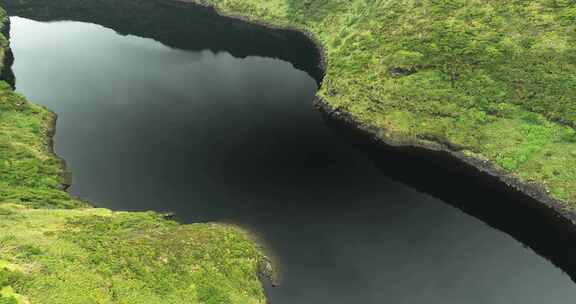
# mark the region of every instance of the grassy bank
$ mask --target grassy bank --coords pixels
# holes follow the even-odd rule
[[[576,75],[576,0],[497,1],[489,0],[314,0],[197,0],[203,4],[214,5],[226,14],[244,16],[252,20],[304,29],[314,34],[325,49],[328,65],[324,82],[319,94],[332,106],[349,113],[364,123],[381,130],[385,136],[401,144],[417,143],[440,145],[478,159],[485,160],[523,181],[542,185],[551,196],[562,201],[565,209],[576,209]]]
[[[85,203],[71,197],[63,190],[64,175],[61,161],[50,150],[54,115],[44,108],[33,104],[11,90],[9,85],[2,82],[0,86],[0,304],[33,303],[53,304],[71,303],[213,303],[264,303],[265,299],[257,271],[265,258],[247,233],[235,227],[218,224],[204,224],[182,225],[164,219],[154,213],[115,212],[104,209],[91,208]],[[4,57],[8,46],[6,38],[1,36],[0,57]],[[7,22],[7,16],[1,11],[1,20]]]

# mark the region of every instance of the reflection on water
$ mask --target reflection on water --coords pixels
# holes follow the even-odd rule
[[[21,18],[11,18],[17,89],[32,100],[47,106],[59,114],[56,151],[67,160],[74,177],[72,193],[112,209],[172,211],[183,221],[232,221],[249,227],[262,237],[282,265],[283,285],[271,291],[272,304],[315,303],[471,303],[510,304],[572,303],[576,292],[568,277],[509,237],[427,195],[388,179],[364,157],[330,132],[311,104],[317,85],[311,77],[284,61],[256,56],[239,58],[226,52],[174,49],[150,39],[120,35],[99,25],[74,22],[41,23]],[[237,38],[231,33],[230,42]]]

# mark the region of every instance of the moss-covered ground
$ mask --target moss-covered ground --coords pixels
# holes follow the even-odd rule
[[[400,143],[445,144],[472,157],[488,161],[521,180],[540,184],[554,197],[562,201],[566,209],[576,209],[576,35],[576,0],[570,0],[267,0],[188,0],[215,6],[226,14],[243,16],[256,21],[304,29],[312,33],[324,47],[328,63],[325,80],[318,94],[334,107],[347,112],[364,123],[382,130],[387,137]]]
[[[113,212],[109,210],[92,208],[67,194],[61,185],[63,181],[62,163],[50,151],[50,138],[55,116],[44,108],[33,104],[12,90],[8,84],[1,82],[0,87],[0,304],[26,304],[151,303],[199,303],[212,304],[233,303],[246,304],[266,303],[258,272],[265,258],[247,233],[235,227],[219,224],[203,224],[181,225],[165,219],[154,213]],[[0,56],[5,54],[8,41],[1,36]],[[0,11],[0,17],[5,23],[8,17]]]
[[[72,303],[264,303],[261,284],[257,276],[260,252],[249,240],[248,236],[235,228],[216,224],[201,224],[183,225],[163,220],[153,213],[131,213],[113,212],[103,209],[33,209],[19,205],[5,204],[0,209],[0,286],[7,295],[18,294],[31,303],[55,304]]]

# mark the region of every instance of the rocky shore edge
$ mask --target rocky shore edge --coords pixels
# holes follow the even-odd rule
[[[329,123],[350,129],[356,139],[362,137],[363,142],[369,141],[373,148],[380,148],[397,153],[413,153],[457,167],[457,172],[447,173],[452,178],[475,175],[477,185],[479,181],[488,183],[493,195],[506,195],[506,216],[486,214],[499,212],[499,202],[488,202],[489,207],[468,206],[463,202],[456,203],[447,198],[447,202],[484,221],[489,225],[507,233],[549,260],[568,274],[576,283],[576,212],[563,208],[560,200],[553,198],[543,186],[537,183],[527,183],[497,167],[493,163],[468,156],[456,149],[451,148],[452,144],[412,139],[387,137],[385,130],[368,125],[344,110],[334,107],[323,97],[317,95],[313,102],[314,106]],[[259,20],[242,15],[224,12],[216,6],[195,0],[170,0],[206,7],[213,10],[221,16],[233,18],[274,30],[294,31],[303,35],[312,42],[317,51],[318,67],[322,71],[321,77],[316,80],[320,88],[326,71],[328,62],[324,46],[309,30],[300,27],[279,25]],[[433,193],[432,195],[444,199],[442,194]],[[426,188],[423,192],[437,192]],[[370,155],[371,158],[381,158],[376,155]],[[515,218],[510,218],[513,211]],[[537,227],[543,224],[547,227]],[[513,222],[503,223],[507,220]]]

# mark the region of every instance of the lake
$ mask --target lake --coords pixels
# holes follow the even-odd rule
[[[364,154],[332,131],[312,105],[319,77],[314,71],[310,42],[298,35],[267,34],[265,29],[242,28],[242,24],[214,29],[216,37],[189,26],[190,32],[169,22],[155,25],[163,33],[146,35],[145,26],[110,29],[111,24],[98,25],[93,16],[50,15],[43,11],[35,20],[12,16],[11,39],[15,60],[16,89],[32,101],[47,106],[58,114],[56,152],[66,160],[73,177],[72,194],[104,207],[116,210],[153,210],[172,213],[182,222],[222,221],[238,224],[254,232],[280,267],[280,287],[267,288],[272,304],[355,303],[552,304],[573,303],[576,293],[573,283],[562,271],[514,239],[434,197],[391,179]],[[193,21],[200,28],[231,21],[212,15],[202,15]],[[172,37],[161,42],[154,37]],[[44,22],[51,19],[72,21]]]

